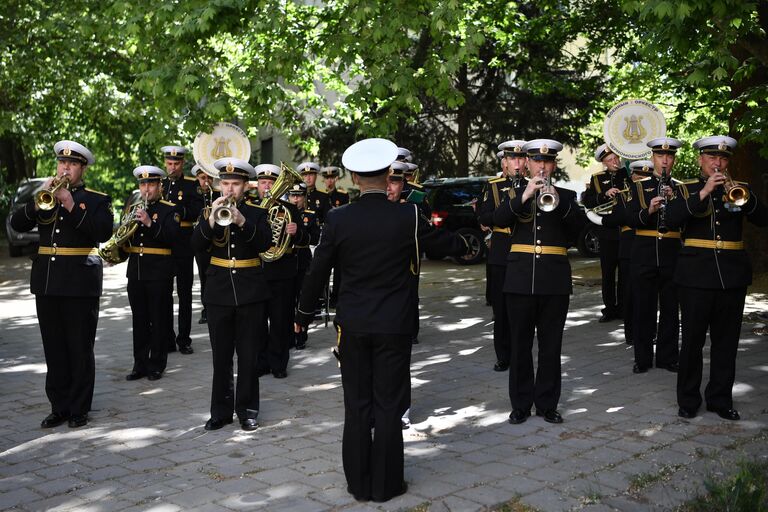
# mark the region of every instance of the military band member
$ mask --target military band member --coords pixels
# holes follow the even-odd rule
[[[93,395],[95,374],[94,343],[99,314],[99,298],[102,292],[102,262],[97,253],[98,243],[107,241],[112,233],[112,214],[110,198],[105,194],[84,188],[83,176],[88,166],[94,163],[94,156],[85,146],[73,141],[64,140],[56,143],[53,149],[57,159],[56,178],[68,180],[69,185],[58,188],[46,202],[30,201],[12,216],[11,225],[15,231],[26,232],[37,227],[39,232],[39,248],[32,264],[30,290],[34,295],[47,368],[45,389],[51,405],[51,413],[41,423],[41,428],[52,428],[67,421],[70,428],[87,425]],[[52,180],[48,180],[43,189],[51,188]]]
[[[196,164],[192,169],[192,173],[198,181],[198,192],[203,199],[203,210],[207,210],[210,213],[212,202],[220,196],[220,192],[213,187],[213,178],[207,174],[201,166]],[[197,265],[201,291],[200,293],[201,299],[204,294],[206,282],[206,273],[210,260],[210,256],[208,252],[200,253],[195,252],[195,260]],[[198,323],[204,325],[207,321],[207,312],[204,305]]]
[[[312,258],[312,253],[309,246],[318,244],[320,237],[320,226],[317,217],[316,212],[305,207],[306,199],[306,186],[303,182],[293,186],[289,192],[289,200],[298,210],[303,226],[305,232],[309,234],[309,243],[305,245],[298,244],[294,246],[297,254],[297,270],[294,307],[298,306],[299,295],[302,287],[305,275],[309,268]],[[297,350],[303,350],[306,346],[308,336],[306,331],[302,331],[298,333],[294,333],[295,337],[295,346]]]
[[[292,237],[290,246],[282,257],[274,261],[263,263],[264,275],[270,290],[270,297],[267,302],[266,311],[268,322],[268,333],[266,341],[257,354],[256,366],[258,377],[271,372],[274,377],[279,379],[287,377],[287,369],[290,347],[294,345],[293,318],[295,310],[295,282],[298,270],[297,254],[294,250],[295,245],[309,245],[309,236],[296,221],[300,218],[299,212],[294,205],[279,198],[275,198],[291,215],[292,221],[285,224],[285,232]],[[270,164],[261,164],[255,168],[258,184],[258,192],[262,201],[281,172],[280,167]]]
[[[670,225],[680,227],[683,235],[683,246],[678,257],[674,278],[678,288],[681,308],[682,340],[677,387],[679,415],[684,418],[695,417],[702,402],[700,388],[702,377],[702,351],[708,330],[711,342],[710,378],[705,390],[706,409],[727,420],[739,420],[741,415],[733,408],[732,390],[735,378],[735,361],[738,348],[746,291],[752,280],[751,264],[742,239],[743,222],[745,218],[757,226],[768,226],[768,211],[744,182],[729,182],[727,175],[731,154],[738,144],[735,139],[725,136],[710,136],[697,140],[693,145],[699,152],[700,178],[679,185],[677,198],[669,204],[668,218]],[[736,187],[729,197],[727,190],[733,183]]]
[[[656,367],[677,373],[678,367],[679,309],[674,275],[674,271],[680,246],[680,231],[667,225],[665,204],[673,197],[672,187],[664,184],[664,178],[670,184],[677,149],[682,146],[682,142],[672,138],[663,137],[651,140],[647,144],[652,150],[653,173],[651,177],[636,182],[627,220],[635,232],[631,261],[631,278],[634,310],[633,329],[635,363],[633,367],[633,373],[646,373],[654,364],[654,336],[656,352],[655,357]],[[659,312],[658,329],[656,324],[657,304]]]
[[[457,235],[433,228],[414,205],[388,202],[385,193],[389,168],[396,156],[396,145],[381,139],[369,139],[357,143],[346,150],[342,160],[361,192],[359,200],[347,206],[330,211],[303,287],[296,319],[296,330],[306,327],[313,318],[315,305],[332,267],[337,266],[342,274],[337,315],[340,360],[345,409],[342,457],[349,492],[358,500],[386,501],[405,492],[402,428],[400,422],[403,404],[409,402],[410,388],[409,369],[412,331],[416,313],[416,290],[412,283],[420,261],[417,244],[439,254],[461,254],[467,251],[466,243]]]
[[[587,221],[577,202],[575,192],[550,185],[549,181],[556,167],[556,156],[563,146],[559,142],[548,139],[536,139],[526,143],[522,148],[526,153],[530,180],[511,191],[494,214],[494,226],[511,228],[511,243],[504,287],[510,333],[509,393],[512,407],[509,422],[515,425],[526,421],[534,404],[536,415],[551,423],[559,423],[563,421],[557,407],[561,391],[561,357],[562,338],[572,290],[571,272],[567,251]],[[532,351],[535,330],[538,341],[538,368],[534,375]]]
[[[623,318],[623,307],[622,303],[624,283],[620,271],[618,279],[616,275],[619,265],[619,254],[620,228],[603,225],[595,228],[599,240],[603,307],[601,317],[597,320],[601,323]],[[602,144],[595,150],[595,160],[604,165],[604,170],[594,174],[580,198],[586,208],[590,209],[611,201],[624,187],[626,178],[620,157],[611,151],[607,144]]]
[[[426,196],[426,191],[423,186],[416,181],[416,175],[419,167],[411,161],[406,162],[407,168],[404,172],[405,181],[403,189],[403,195],[407,201],[418,205],[421,212],[426,218],[431,219],[432,213],[431,207]]]
[[[244,200],[246,184],[249,178],[255,176],[255,169],[245,161],[234,158],[223,158],[213,163],[219,172],[221,197],[213,201],[211,214],[206,216],[204,211],[193,232],[192,243],[197,252],[209,250],[211,256],[205,293],[203,300],[208,312],[208,325],[213,357],[213,375],[210,418],[205,425],[205,430],[217,430],[232,422],[232,414],[236,412],[243,430],[253,430],[258,427],[259,397],[259,384],[255,369],[256,354],[264,343],[262,326],[266,321],[266,302],[271,296],[264,276],[259,255],[270,247],[272,234],[265,209]],[[235,201],[235,206],[228,207],[231,224],[224,226],[216,223],[217,209],[224,208],[230,199]],[[236,352],[238,360],[236,387],[233,381],[233,356]]]
[[[134,363],[132,370],[125,379],[131,381],[146,377],[153,381],[161,378],[167,363],[167,335],[173,320],[173,276],[174,266],[171,249],[179,235],[180,216],[176,211],[175,204],[161,200],[161,181],[166,172],[156,166],[138,166],[133,172],[138,181],[142,200],[147,203],[132,205],[134,217],[138,227],[130,239],[125,250],[129,255],[126,275],[128,279],[127,291],[132,314],[133,348]]]
[[[316,186],[317,175],[320,169],[319,165],[313,162],[303,162],[297,167],[297,171],[301,174],[307,187],[307,207],[317,212],[318,218],[321,224],[324,222],[325,216],[330,208],[330,201],[328,195],[324,192],[317,189]]]
[[[178,324],[178,336],[174,331],[172,323],[169,333],[169,352],[175,352],[177,344],[182,354],[192,354],[191,340],[192,294],[194,253],[190,244],[193,225],[197,219],[203,206],[203,198],[197,191],[198,184],[195,178],[184,176],[183,168],[186,149],[180,146],[165,146],[161,148],[167,177],[163,180],[163,199],[175,204],[181,219],[180,223],[181,231],[173,250],[174,272],[179,303]]]
[[[496,361],[493,367],[494,371],[506,371],[509,367],[510,335],[503,289],[505,281],[507,259],[511,242],[510,227],[497,227],[493,221],[494,212],[508,196],[509,192],[524,181],[526,158],[526,154],[522,149],[526,141],[522,140],[512,140],[501,143],[498,147],[503,153],[501,163],[503,175],[488,181],[476,209],[478,221],[481,225],[492,230],[487,260],[488,271],[487,277],[489,292],[489,301],[492,307],[494,323],[493,336]]]
[[[338,189],[336,185],[340,174],[340,169],[335,166],[330,166],[322,169],[321,174],[324,179],[327,194],[329,198],[329,210],[349,203],[349,194],[345,191]]]

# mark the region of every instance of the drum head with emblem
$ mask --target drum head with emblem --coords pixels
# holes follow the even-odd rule
[[[606,116],[604,123],[604,134],[605,142],[612,151],[622,157],[629,160],[646,159],[651,153],[651,149],[645,144],[652,139],[666,136],[666,123],[664,115],[654,104],[642,99],[629,99],[620,102],[612,107]]]
[[[249,139],[243,130],[234,124],[219,121],[214,127],[211,133],[198,133],[195,139],[193,147],[193,155],[196,162],[210,176],[217,178],[219,173],[213,164],[217,160],[228,157],[237,158],[248,162],[251,156],[251,147]]]

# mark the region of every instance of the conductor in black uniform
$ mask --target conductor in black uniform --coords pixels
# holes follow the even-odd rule
[[[316,212],[305,207],[306,203],[306,184],[300,183],[294,185],[288,192],[290,202],[297,208],[304,230],[309,236],[309,242],[306,244],[295,244],[294,246],[297,256],[297,273],[295,283],[295,293],[294,308],[298,306],[299,297],[306,273],[309,269],[312,259],[312,252],[309,245],[317,245],[320,238],[320,227],[317,217]],[[294,333],[295,339],[295,348],[302,351],[306,346],[308,335],[306,329],[298,333]]]
[[[467,250],[466,243],[457,235],[433,228],[419,213],[414,205],[389,202],[385,194],[389,169],[396,156],[396,145],[383,139],[368,139],[354,144],[344,152],[342,162],[362,192],[358,201],[330,211],[301,294],[296,330],[307,327],[314,315],[315,305],[332,267],[338,268],[342,274],[337,314],[340,359],[345,409],[342,457],[349,492],[359,500],[386,501],[405,492],[407,487],[403,479],[403,443],[400,419],[403,404],[409,403],[410,389],[409,367],[411,348],[411,334],[415,320],[417,296],[412,282],[420,261],[417,246],[424,247],[439,254],[464,254]]]
[[[271,232],[265,209],[244,200],[247,180],[255,176],[255,169],[245,161],[234,158],[224,158],[214,162],[214,167],[219,170],[221,198],[214,200],[210,216],[203,213],[194,230],[192,242],[196,252],[210,251],[210,265],[207,270],[208,280],[203,300],[208,312],[208,326],[213,356],[213,376],[210,417],[205,426],[205,430],[217,430],[232,422],[232,414],[236,412],[243,430],[255,430],[258,426],[257,418],[259,410],[259,384],[255,369],[256,354],[264,343],[262,326],[266,321],[266,302],[270,297],[269,288],[264,277],[259,253],[268,249],[271,243]],[[233,381],[233,356],[236,352],[238,360],[236,387]],[[229,200],[235,201],[234,206],[227,206]]]
[[[174,271],[179,302],[178,327],[178,335],[174,332],[172,324],[169,333],[169,351],[176,351],[176,344],[182,354],[192,354],[191,339],[192,294],[194,254],[190,244],[193,225],[197,219],[203,206],[203,197],[197,192],[198,184],[195,178],[184,176],[183,168],[186,149],[180,146],[162,146],[167,177],[163,180],[163,199],[175,204],[180,217],[180,233],[173,248]]]
[[[682,142],[672,138],[662,137],[650,141],[646,144],[652,148],[653,176],[635,183],[627,219],[630,227],[635,228],[631,265],[631,278],[634,307],[633,330],[635,363],[633,367],[633,373],[645,373],[654,365],[654,336],[656,340],[656,367],[676,373],[678,369],[679,310],[674,274],[680,244],[680,230],[667,225],[665,204],[673,197],[671,174],[677,149],[682,146]],[[656,322],[657,304],[659,312],[658,331]],[[668,184],[664,184],[665,175]]]
[[[207,210],[210,213],[212,202],[220,196],[220,192],[213,187],[213,178],[205,172],[202,166],[196,164],[191,171],[199,183],[197,191],[202,198],[203,202],[203,210]],[[201,291],[200,293],[201,299],[204,294],[206,283],[206,273],[210,260],[210,256],[207,252],[199,253],[195,252],[195,261],[197,265]],[[207,312],[204,305],[198,323],[204,325],[207,321]]]
[[[606,322],[623,317],[623,286],[622,275],[619,271],[618,281],[616,275],[619,268],[619,256],[620,228],[605,225],[594,228],[598,237],[600,249],[600,262],[602,277],[602,297],[604,306],[599,322]],[[602,144],[595,150],[595,160],[604,165],[605,169],[592,175],[591,179],[581,197],[582,202],[586,208],[591,209],[611,201],[625,186],[626,177],[619,156],[611,151],[607,144]]]
[[[297,167],[297,171],[301,174],[307,187],[307,207],[316,212],[319,220],[322,226],[326,215],[330,207],[330,201],[328,195],[324,192],[317,189],[316,186],[317,175],[320,169],[319,165],[313,162],[303,162]]]
[[[693,145],[699,152],[700,178],[679,185],[677,197],[668,207],[669,224],[681,228],[684,246],[680,251],[674,276],[678,289],[681,309],[682,339],[677,387],[679,415],[684,418],[694,418],[702,402],[700,390],[703,363],[702,352],[708,330],[711,339],[710,378],[705,390],[706,409],[727,420],[739,420],[741,415],[733,408],[732,390],[735,378],[735,362],[738,348],[746,291],[752,280],[751,264],[742,239],[743,219],[762,227],[768,225],[768,212],[746,183],[733,181],[727,174],[731,155],[737,144],[735,139],[725,136],[711,136],[697,140]]]
[[[270,297],[267,302],[266,315],[268,322],[268,334],[266,341],[257,354],[256,366],[259,377],[271,372],[274,377],[279,379],[287,377],[287,369],[290,348],[295,342],[293,326],[295,307],[295,282],[298,271],[298,260],[294,245],[309,245],[309,236],[298,222],[299,213],[294,205],[274,196],[275,202],[291,215],[291,222],[286,222],[284,226],[285,234],[289,235],[288,248],[280,258],[273,261],[264,262],[263,271],[270,290]],[[270,164],[262,164],[255,167],[259,196],[263,200],[271,190],[281,172],[280,167]]]
[[[476,210],[479,224],[492,230],[487,260],[488,270],[487,274],[488,298],[493,310],[494,327],[493,336],[496,359],[493,369],[499,372],[509,369],[510,334],[503,289],[505,281],[507,262],[511,240],[510,227],[499,227],[494,224],[493,217],[495,211],[509,195],[509,191],[524,182],[526,155],[522,148],[527,141],[521,140],[512,140],[501,143],[497,148],[503,152],[502,161],[502,176],[489,180],[478,203]]]
[[[173,264],[171,248],[178,236],[180,218],[173,203],[161,200],[161,181],[165,174],[163,170],[154,166],[147,165],[134,168],[133,174],[138,180],[142,199],[147,204],[137,203],[128,214],[134,217],[137,227],[125,248],[129,256],[127,268],[128,285],[127,289],[132,315],[133,347],[134,364],[131,373],[126,376],[126,380],[133,381],[145,376],[150,380],[157,380],[161,378],[167,364],[167,333],[172,321]]]
[[[65,140],[55,143],[54,150],[57,160],[56,179],[68,178],[69,186],[61,186],[44,202],[31,201],[12,215],[11,224],[16,231],[25,232],[38,228],[40,238],[38,252],[33,258],[30,289],[35,296],[36,307],[47,367],[45,387],[52,411],[41,423],[41,428],[51,428],[68,421],[69,427],[76,428],[87,424],[93,396],[95,374],[94,343],[99,314],[99,298],[102,292],[102,261],[97,252],[99,243],[107,241],[112,233],[112,214],[110,198],[105,194],[84,188],[83,176],[88,166],[95,162],[92,152],[77,142]],[[50,179],[43,188],[49,189],[52,183]]]
[[[510,227],[512,236],[504,287],[511,338],[509,378],[509,392],[512,408],[509,421],[514,424],[522,423],[531,415],[531,406],[536,405],[536,415],[551,423],[559,423],[563,421],[557,407],[561,391],[561,365],[560,360],[563,334],[572,286],[570,266],[566,251],[573,243],[587,220],[576,201],[576,194],[570,190],[552,186],[550,180],[556,166],[556,156],[563,146],[559,142],[548,139],[537,139],[527,142],[522,148],[527,154],[530,180],[512,191],[494,214],[494,226]],[[538,340],[538,369],[534,375],[532,351],[534,331]]]

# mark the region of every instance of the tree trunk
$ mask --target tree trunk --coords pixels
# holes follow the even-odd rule
[[[457,116],[457,144],[456,157],[457,163],[456,176],[468,176],[469,166],[469,140],[470,118],[468,108],[468,98],[469,90],[467,65],[463,65],[459,70],[458,81],[458,89],[461,93],[464,99],[463,103],[458,107]]]
[[[0,170],[4,175],[4,181],[8,184],[14,185],[28,177],[34,177],[34,173],[36,165],[36,159],[32,158],[28,158],[19,138],[12,135],[0,137]]]

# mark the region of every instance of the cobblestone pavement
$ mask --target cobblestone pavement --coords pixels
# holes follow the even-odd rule
[[[28,280],[28,258],[0,259],[0,399],[4,413],[0,419],[0,510],[154,511],[267,509],[271,511],[370,510],[401,510],[427,504],[430,511],[481,510],[515,498],[541,510],[666,510],[702,490],[704,477],[731,472],[735,462],[746,457],[768,457],[768,344],[745,322],[737,365],[736,404],[744,419],[731,424],[708,412],[688,422],[676,417],[675,375],[664,370],[632,375],[632,350],[623,343],[621,323],[598,324],[600,292],[593,279],[577,279],[564,339],[562,411],[566,423],[552,426],[535,417],[518,426],[508,424],[507,374],[493,372],[492,325],[484,297],[484,266],[460,267],[448,262],[426,262],[423,268],[420,343],[412,350],[413,426],[405,432],[407,494],[382,505],[355,502],[347,493],[341,465],[342,401],[339,372],[329,349],[336,341],[332,327],[314,326],[307,351],[292,352],[288,379],[261,378],[261,428],[250,434],[232,427],[205,433],[210,391],[211,356],[206,327],[196,324],[200,304],[194,304],[193,355],[170,354],[166,376],[157,382],[124,380],[132,365],[130,315],[125,289],[124,266],[107,269],[96,347],[97,378],[91,422],[86,428],[40,430],[39,423],[50,410],[44,392],[45,364]],[[746,312],[768,310],[767,297],[751,295]],[[573,258],[575,269],[593,268],[596,261]]]

